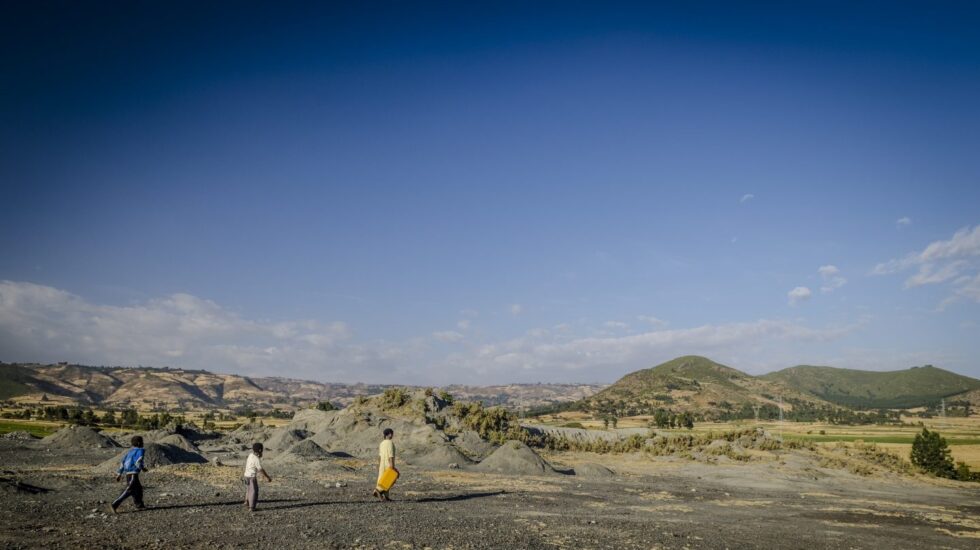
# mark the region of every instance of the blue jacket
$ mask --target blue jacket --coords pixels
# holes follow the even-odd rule
[[[121,465],[118,471],[119,474],[134,474],[139,472],[144,469],[144,448],[133,447],[123,457]]]

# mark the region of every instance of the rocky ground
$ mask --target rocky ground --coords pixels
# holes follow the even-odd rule
[[[388,504],[370,499],[375,465],[350,461],[351,470],[319,472],[289,464],[268,467],[275,481],[261,485],[261,509],[251,514],[241,505],[240,465],[182,464],[159,467],[144,475],[148,510],[136,512],[129,503],[115,516],[106,507],[122,488],[109,474],[96,474],[92,467],[113,456],[118,449],[50,450],[35,442],[0,440],[2,498],[0,502],[0,546],[7,548],[159,548],[164,547],[375,548],[976,548],[980,535],[980,490],[966,485],[945,486],[904,479],[870,479],[842,472],[809,480],[794,474],[793,462],[806,459],[789,452],[782,468],[772,464],[705,465],[688,461],[609,455],[604,460],[616,473],[611,477],[562,475],[510,476],[452,469],[428,470],[406,466]],[[598,457],[567,454],[568,467]]]
[[[275,429],[251,425],[227,434],[191,430],[144,432],[149,473],[143,475],[148,509],[137,512],[129,502],[114,516],[107,506],[123,488],[113,475],[130,433],[103,434],[87,428],[68,428],[41,441],[24,434],[0,436],[0,547],[7,548],[503,548],[832,548],[836,549],[975,548],[980,544],[980,485],[941,481],[914,474],[893,457],[874,448],[789,448],[759,429],[716,438],[655,436],[640,450],[618,453],[570,451],[539,453],[516,441],[495,446],[447,415],[447,408],[425,396],[386,410],[380,400],[337,412],[301,411],[289,425]],[[370,498],[377,469],[374,457],[382,428],[394,427],[402,477],[392,492],[393,502],[381,503]],[[242,504],[241,473],[247,451],[253,441],[264,441],[268,450],[263,462],[275,481],[261,485],[259,510],[251,514]]]

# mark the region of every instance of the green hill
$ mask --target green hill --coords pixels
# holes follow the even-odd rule
[[[980,388],[979,380],[927,365],[922,367],[914,367],[906,370],[878,372],[819,366],[796,366],[762,376],[762,379],[770,380],[834,403],[850,407],[871,408],[911,408],[936,402],[940,399]]]
[[[31,370],[27,368],[16,365],[0,364],[0,399],[6,399],[32,392],[32,388],[28,384],[34,382]]]
[[[645,410],[661,407],[698,413],[713,418],[748,407],[767,405],[775,408],[778,398],[782,397],[787,408],[798,406],[827,407],[832,406],[818,397],[786,387],[780,382],[758,378],[700,356],[682,356],[654,367],[627,374],[615,383],[587,400],[588,409],[601,410],[614,406],[621,410]]]

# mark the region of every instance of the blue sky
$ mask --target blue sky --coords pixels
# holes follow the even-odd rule
[[[980,377],[980,93],[980,14],[966,3],[836,4],[654,6],[565,4],[498,4],[484,8],[446,4],[246,8],[55,3],[3,7],[0,44],[5,53],[0,102],[0,360],[162,365],[319,379],[417,384],[611,380],[682,354],[703,354],[754,374],[801,363],[887,370],[928,363]]]

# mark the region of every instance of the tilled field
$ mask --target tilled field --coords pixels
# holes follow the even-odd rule
[[[574,476],[519,477],[450,470],[429,471],[404,467],[402,480],[392,492],[393,502],[377,503],[370,496],[375,468],[367,464],[349,472],[320,474],[314,469],[268,468],[275,482],[262,484],[260,509],[252,514],[242,507],[239,466],[183,465],[161,467],[144,475],[147,510],[136,512],[128,502],[113,516],[107,506],[123,488],[109,476],[93,474],[93,466],[117,454],[119,449],[54,452],[38,449],[36,444],[0,440],[2,491],[0,502],[0,546],[7,548],[241,548],[557,548],[975,548],[980,541],[980,489],[964,484],[941,486],[907,478],[880,480],[844,474],[808,479],[773,471],[773,464],[705,465],[672,461],[643,461],[609,456],[607,464],[619,472],[613,479],[589,480]]]

